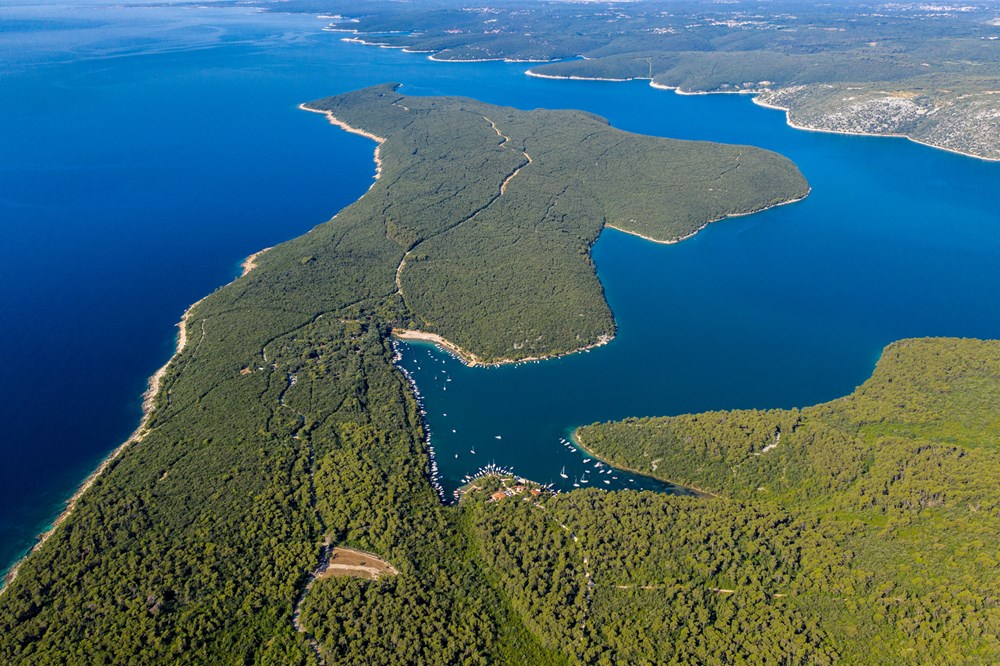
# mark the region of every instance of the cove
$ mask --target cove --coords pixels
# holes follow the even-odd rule
[[[896,339],[919,336],[996,337],[1000,332],[1000,223],[992,197],[1000,186],[1000,165],[946,153],[902,140],[807,133],[787,128],[781,116],[735,96],[676,96],[639,84],[560,81],[566,103],[607,115],[614,125],[645,133],[763,145],[791,156],[810,181],[812,194],[800,203],[717,223],[677,245],[659,245],[607,228],[591,251],[619,329],[611,344],[567,357],[498,368],[470,368],[429,343],[400,342],[402,364],[421,390],[446,495],[479,466],[495,462],[531,479],[567,490],[589,469],[590,486],[606,488],[636,487],[625,473],[608,485],[594,470],[594,460],[559,443],[578,426],[597,421],[724,409],[802,407],[846,395],[869,376],[883,346]]]

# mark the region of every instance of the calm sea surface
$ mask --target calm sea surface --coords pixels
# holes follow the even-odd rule
[[[883,345],[897,338],[921,335],[1000,337],[1000,218],[994,197],[1000,190],[1000,166],[896,140],[803,133],[786,127],[781,114],[754,106],[742,96],[679,96],[636,83],[558,82],[522,76],[524,64],[434,64],[421,56],[344,44],[314,16],[267,15],[240,8],[34,4],[0,6],[0,365],[0,571],[26,550],[88,473],[136,427],[146,378],[172,354],[176,322],[187,305],[233,278],[246,254],[303,233],[364,193],[372,177],[371,142],[329,127],[321,117],[295,109],[300,102],[372,84],[399,80],[408,94],[457,94],[522,108],[574,106],[601,114],[622,129],[671,137],[746,143],[780,151],[798,163],[814,189],[806,202],[720,223],[679,245],[661,246],[608,230],[594,247],[594,257],[620,330],[615,342],[586,354],[517,367],[471,369],[426,345],[403,345],[404,361],[422,390],[446,488],[490,461],[534,479],[569,486],[588,468],[590,485],[608,488],[649,483],[624,474],[601,475],[558,441],[576,426],[598,420],[726,408],[802,406],[844,395],[869,375]]]

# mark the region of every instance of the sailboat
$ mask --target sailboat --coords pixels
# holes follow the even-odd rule
[[[589,483],[589,479],[587,479],[587,473],[586,471],[584,475],[580,480],[580,482],[583,483]]]
[[[470,453],[474,455],[475,453],[474,445],[471,449]]]
[[[568,477],[565,471],[565,466],[563,466],[561,473],[560,471],[560,476],[565,479],[569,478]]]
[[[574,481],[573,486],[579,489],[580,485],[576,477],[574,477]]]

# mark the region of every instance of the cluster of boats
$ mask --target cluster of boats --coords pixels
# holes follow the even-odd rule
[[[447,504],[447,500],[437,460],[436,452],[431,440],[432,433],[426,422],[426,411],[424,399],[415,380],[409,370],[400,363],[403,357],[398,344],[394,340],[392,344],[393,352],[392,361],[406,378],[416,399],[421,417],[425,427],[425,442],[429,455],[429,467],[428,476],[432,486],[442,502]]]
[[[515,477],[516,484],[523,485],[529,484],[529,480],[523,477],[516,476],[512,468],[504,467],[491,462],[478,470],[474,473],[463,477],[463,485],[467,485],[479,479],[489,477]],[[553,483],[538,485],[540,491],[557,495],[559,491],[555,489]],[[454,490],[453,496],[457,500],[460,498],[462,490]]]
[[[429,480],[442,502],[457,501],[460,496],[460,490],[453,491],[453,499],[446,496],[435,449],[432,443],[432,433],[426,422],[427,413],[424,399],[411,372],[399,362],[404,358],[399,345],[393,341],[393,362],[406,378],[410,385],[418,405],[425,429],[426,444],[429,455]],[[589,458],[584,458],[582,462],[586,465],[592,465],[591,469],[585,469],[582,475],[574,475],[571,486],[578,489],[596,481],[611,486],[613,481],[618,481],[617,471],[603,463]],[[491,463],[462,478],[463,485],[487,476],[514,476],[513,470]],[[580,450],[573,442],[565,438],[560,438],[560,443],[570,452],[579,454]],[[563,465],[559,474],[562,479],[569,480],[570,476]],[[555,493],[553,483],[541,487],[542,490]],[[445,361],[437,359],[428,351],[430,361],[444,363]],[[451,381],[446,371],[442,370],[446,382]],[[476,455],[475,445],[470,448],[470,454]],[[627,483],[635,483],[635,478],[629,478]],[[418,362],[415,367],[419,371],[421,367]],[[497,435],[495,439],[500,440],[503,436]],[[459,454],[455,453],[455,459],[459,458]]]
[[[418,405],[421,417],[425,430],[425,442],[429,455],[429,481],[443,503],[449,503],[443,485],[435,448],[432,442],[432,432],[426,421],[427,412],[424,398],[411,372],[404,366],[400,362],[403,358],[399,345],[393,340],[393,354],[392,361],[407,379]],[[491,463],[481,468],[474,475],[467,475],[463,478],[463,482],[468,483],[475,479],[487,476],[514,476],[513,471]],[[458,499],[460,492],[456,490],[453,494],[454,500]],[[476,455],[474,444],[470,450],[470,454]],[[551,490],[551,484],[542,487],[543,490]],[[438,361],[429,352],[428,354],[432,361]],[[501,440],[502,435],[496,435],[494,439]],[[416,363],[416,369],[421,370],[420,365]],[[446,377],[446,381],[451,381],[451,377]],[[456,460],[460,454],[454,453]]]
[[[601,478],[600,481],[607,485],[611,485],[611,482],[619,479],[614,469],[597,460],[593,465],[595,475],[604,475],[611,478]],[[589,475],[591,470],[585,470],[582,476],[575,476],[573,482],[573,487],[578,488],[591,482]],[[579,450],[569,441],[562,437],[560,441],[567,450],[575,453]],[[559,475],[564,479],[569,478],[564,465]],[[585,458],[582,462],[586,465],[592,462],[592,458]],[[628,483],[635,483],[634,478],[629,478]]]
[[[440,372],[443,377],[445,385],[442,386],[442,390],[447,391],[447,383],[452,381],[452,379],[448,374],[447,370],[442,369]],[[431,362],[439,362],[443,365],[447,362],[443,359],[438,359],[428,350],[427,355]],[[394,342],[394,349],[401,360],[401,353]],[[418,361],[414,363],[417,370],[421,370],[422,368]],[[435,375],[433,379],[439,379],[443,378]]]

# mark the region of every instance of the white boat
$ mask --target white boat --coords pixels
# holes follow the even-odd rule
[[[494,439],[500,440],[503,438],[499,435],[498,435],[494,437],[496,438]]]
[[[608,480],[604,480],[605,485],[606,484],[610,484],[610,481]]]
[[[573,486],[579,489],[580,485],[576,477],[575,476]]]
[[[568,477],[568,476],[565,472],[565,466],[563,466],[561,473],[560,471],[560,476],[565,479],[569,478]]]
[[[589,458],[583,460],[583,463],[588,463],[592,460]]]

